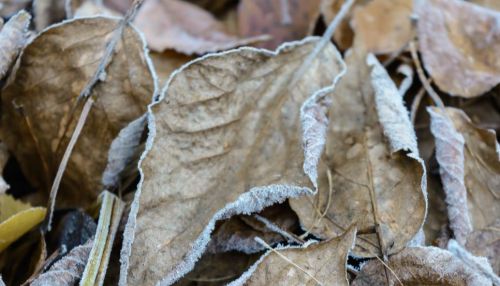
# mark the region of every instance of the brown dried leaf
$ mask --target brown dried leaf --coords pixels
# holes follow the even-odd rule
[[[93,240],[89,239],[85,244],[74,248],[65,256],[58,261],[36,279],[29,285],[36,286],[67,286],[74,285],[80,278],[83,272],[93,245]]]
[[[135,284],[151,285],[165,277],[160,283],[166,285],[173,283],[192,268],[206,247],[216,221],[240,214],[250,214],[289,197],[310,194],[315,183],[315,166],[311,166],[317,159],[310,149],[323,147],[312,143],[323,138],[308,138],[308,130],[317,126],[307,125],[302,136],[300,121],[313,121],[301,112],[301,104],[309,97],[308,105],[321,93],[312,94],[324,86],[329,91],[340,75],[344,64],[334,46],[329,44],[292,89],[288,84],[306,56],[311,53],[317,41],[309,39],[305,41],[285,45],[275,53],[251,48],[244,48],[206,56],[196,60],[180,69],[172,76],[160,101],[151,107],[153,119],[149,127],[155,136],[150,138],[141,166],[144,177],[136,196],[125,232],[126,240],[122,249],[121,286],[126,283]],[[128,265],[130,255],[130,270]]]
[[[478,96],[489,90],[500,82],[500,13],[464,1],[454,0],[428,0],[416,5],[418,16],[418,26],[419,48],[422,54],[424,66],[440,89],[452,95],[460,96],[468,98]]]
[[[212,15],[196,6],[187,2],[176,0],[146,0],[140,9],[134,22],[139,29],[143,32],[150,48],[155,51],[161,52],[168,49],[172,49],[180,53],[189,55],[194,54],[203,54],[209,52],[219,51],[248,44],[262,39],[262,37],[244,38],[238,38],[237,36],[228,34],[224,31],[223,25],[216,20]]]
[[[155,69],[156,73],[158,77],[158,81],[160,86],[164,86],[172,73],[174,71],[179,68],[183,65],[190,61],[194,60],[196,58],[193,56],[189,56],[170,50],[161,53],[153,52],[149,53]]]
[[[465,264],[458,258],[449,251],[434,247],[411,247],[403,250],[399,253],[391,257],[387,263],[392,271],[386,270],[389,274],[389,285],[387,282],[385,274],[384,266],[379,260],[373,260],[364,265],[362,270],[352,283],[352,286],[397,285],[428,285],[470,286],[481,285],[492,285],[491,281],[485,276]]]
[[[26,11],[20,11],[15,15],[6,23],[2,26],[0,26],[0,81],[4,78],[21,50],[24,46],[27,40],[28,35],[27,32],[31,17]]]
[[[14,82],[6,88],[2,95],[2,109],[3,138],[20,163],[22,169],[36,189],[49,190],[60,160],[76,123],[82,105],[73,110],[80,92],[94,73],[104,53],[106,45],[118,24],[117,20],[96,17],[94,18],[71,20],[47,29],[33,40],[23,52]],[[126,27],[107,70],[107,74],[94,89],[92,96],[96,98],[95,106],[88,118],[71,156],[61,184],[61,202],[81,206],[94,200],[102,189],[101,176],[106,166],[110,145],[120,130],[133,120],[145,113],[147,104],[151,102],[155,86],[141,38],[133,28]]]
[[[498,217],[494,223],[482,229],[477,230],[472,232],[468,237],[465,247],[471,252],[475,255],[481,257],[486,257],[490,263],[495,273],[500,274],[500,241],[499,236],[500,224],[500,220]]]
[[[296,247],[277,249],[268,252],[263,256],[245,273],[239,278],[227,286],[252,285],[342,285],[349,285],[347,278],[346,267],[348,254],[354,244],[356,233],[356,229],[351,226],[345,233],[338,237],[333,238],[327,241],[301,247]]]
[[[413,34],[412,24],[410,18],[413,11],[413,0],[374,0],[365,5],[358,5],[354,10],[352,23],[356,39],[362,42],[367,51],[375,53],[389,53],[401,50],[412,38]]]
[[[404,248],[420,229],[424,221],[426,210],[425,181],[425,169],[419,156],[414,132],[407,113],[397,89],[385,70],[372,55],[365,57],[363,53],[355,49],[347,58],[348,73],[340,82],[332,98],[334,102],[329,110],[330,122],[323,163],[320,167],[319,192],[313,202],[310,198],[291,199],[291,206],[297,212],[302,225],[305,229],[322,238],[333,237],[344,231],[351,223],[356,223],[359,231],[354,252],[357,256],[370,257],[395,253]],[[328,169],[331,173],[331,184],[327,178]]]
[[[5,18],[11,17],[12,16],[20,11],[20,10],[25,9],[31,4],[31,0],[0,0],[0,18],[4,17]],[[0,22],[2,21],[1,19]],[[0,26],[1,28],[1,23]]]
[[[453,123],[453,127],[463,136],[465,142],[463,165],[465,178],[463,187],[467,190],[467,195],[466,206],[462,206],[460,211],[465,212],[470,218],[474,232],[472,237],[469,235],[470,231],[466,233],[458,232],[452,228],[459,243],[466,245],[475,245],[479,242],[474,242],[473,239],[482,239],[481,232],[487,233],[495,229],[494,225],[499,222],[496,221],[500,216],[500,182],[500,148],[496,139],[496,134],[491,130],[487,130],[475,127],[465,113],[458,109],[452,108],[446,108],[447,114]],[[492,252],[499,251],[499,245],[498,242],[484,245],[482,251],[476,247],[470,250],[476,255],[480,255],[484,254],[484,250],[488,249]],[[497,255],[490,261],[492,265],[498,265],[500,260]],[[453,171],[452,175],[456,177],[460,175]],[[499,274],[500,270],[498,267],[494,270]],[[498,238],[498,229],[496,233]],[[460,218],[465,214],[461,214]],[[452,219],[450,216],[450,224]]]
[[[33,0],[33,4],[34,24],[37,31],[41,31],[50,25],[54,23],[58,23],[66,18],[65,3],[67,1],[55,0]]]
[[[251,36],[268,35],[272,36],[271,40],[256,44],[255,46],[270,49],[274,49],[284,42],[301,39],[306,36],[312,33],[317,19],[320,12],[320,0],[312,0],[308,1],[298,0],[242,0],[239,5],[238,10],[238,22],[239,34],[247,37]]]

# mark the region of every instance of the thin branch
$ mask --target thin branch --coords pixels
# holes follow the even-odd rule
[[[255,218],[262,223],[270,230],[274,232],[279,234],[285,238],[290,242],[291,241],[300,245],[304,243],[305,242],[301,239],[295,238],[293,235],[282,229],[277,225],[272,222],[266,218],[261,216],[255,213],[254,218]]]
[[[425,94],[425,89],[423,88],[421,88],[416,95],[412,102],[410,114],[411,120],[412,125],[415,125],[417,113],[421,102]]]

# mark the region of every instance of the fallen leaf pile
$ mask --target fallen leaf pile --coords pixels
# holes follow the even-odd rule
[[[500,285],[500,71],[500,4],[492,0],[165,0],[0,0],[0,285],[184,285]]]

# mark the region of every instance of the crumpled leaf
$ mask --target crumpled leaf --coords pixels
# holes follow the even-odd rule
[[[331,97],[333,101],[329,111],[330,121],[325,152],[320,165],[319,192],[314,200],[307,198],[291,199],[290,204],[297,213],[304,229],[322,238],[334,237],[345,230],[351,223],[357,223],[358,231],[356,246],[353,252],[356,256],[371,257],[382,254],[386,255],[395,253],[403,249],[422,227],[426,212],[426,183],[425,168],[418,152],[414,131],[398,90],[386,72],[373,55],[365,57],[363,53],[355,48],[346,60],[348,71]],[[328,179],[327,172],[331,172],[331,183]]]
[[[6,23],[2,27],[0,24],[0,80],[4,78],[21,50],[24,46],[27,40],[28,35],[27,34],[28,27],[30,23],[31,17],[26,11],[20,11],[15,15]]]
[[[453,123],[453,127],[464,137],[464,187],[467,191],[466,210],[469,217],[472,224],[472,228],[474,232],[472,237],[469,236],[470,231],[466,233],[459,233],[457,241],[463,245],[472,245],[477,244],[470,239],[481,239],[480,232],[486,232],[485,234],[491,231],[500,216],[500,209],[498,206],[500,203],[500,148],[497,141],[495,132],[476,127],[470,120],[465,113],[458,109],[452,108],[446,108],[447,114]],[[500,246],[499,242],[483,245],[480,250],[476,248],[470,249],[475,255],[482,255],[486,250],[488,254],[500,251]],[[492,265],[499,265],[500,259],[497,255],[490,261]],[[498,274],[500,270],[498,266],[495,270]]]
[[[255,241],[254,237],[259,237],[265,240],[268,244],[273,245],[280,243],[286,243],[287,237],[269,228],[262,222],[253,216],[239,215],[241,216],[235,216],[225,221],[221,222],[220,226],[216,227],[206,251],[213,253],[230,251],[234,250],[246,253],[255,253],[260,251],[267,250],[262,245]],[[269,207],[263,210],[259,215],[272,223],[283,231],[290,233],[298,229],[298,219],[293,211],[287,206],[280,204]]]
[[[273,36],[271,40],[255,44],[255,46],[270,49],[274,49],[284,42],[295,40],[299,40],[308,35],[312,34],[315,24],[320,12],[320,0],[303,1],[303,0],[243,0],[239,2],[238,11],[238,27],[240,36],[251,36],[268,35]]]
[[[80,278],[83,272],[93,245],[93,239],[89,239],[86,243],[75,248],[49,268],[46,272],[42,274],[29,285],[33,286],[65,286],[74,285]]]
[[[33,207],[28,204],[15,199],[7,194],[0,194],[0,252],[9,246],[13,242],[37,225],[44,219],[46,212],[46,208],[42,207]]]
[[[292,196],[311,194],[315,181],[315,168],[307,167],[317,160],[309,150],[322,147],[307,135],[309,125],[304,127],[304,138],[301,132],[301,105],[306,99],[315,100],[321,92],[320,88],[331,89],[341,73],[343,62],[333,45],[328,45],[293,88],[288,85],[303,60],[314,48],[316,41],[309,39],[302,42],[286,44],[276,52],[244,48],[207,56],[194,61],[177,71],[171,78],[160,101],[151,107],[153,115],[149,127],[154,137],[150,137],[141,166],[144,177],[133,203],[124,236],[129,241],[124,241],[120,283],[151,285],[165,277],[159,284],[170,285],[192,268],[206,247],[216,221],[235,215],[252,213]],[[304,152],[301,147],[301,140],[305,143]]]
[[[94,73],[104,53],[106,45],[118,24],[118,20],[97,17],[93,18],[71,20],[51,27],[43,32],[30,43],[23,52],[14,82],[2,92],[2,137],[19,162],[24,173],[35,188],[42,190],[49,190],[57,168],[78,118],[81,106],[76,103],[80,92]],[[79,207],[86,202],[93,202],[102,188],[101,175],[107,165],[108,151],[112,141],[128,123],[145,113],[147,104],[151,102],[155,87],[154,81],[141,38],[132,27],[126,27],[107,69],[107,74],[94,89],[92,94],[96,101],[73,151],[63,177],[59,197],[61,205],[71,205],[77,202]]]
[[[119,132],[118,136],[112,141],[108,155],[108,162],[102,176],[102,184],[107,189],[116,188],[120,180],[120,175],[127,166],[133,161],[138,159],[141,150],[140,145],[141,138],[145,128],[146,127],[147,115],[145,114],[131,122]]]
[[[427,110],[430,115],[431,121],[431,131],[435,138],[436,143],[436,158],[440,167],[440,176],[446,196],[445,200],[447,204],[447,208],[450,227],[454,234],[455,239],[463,245],[467,238],[468,234],[472,231],[472,227],[468,212],[467,203],[467,191],[464,182],[464,139],[462,135],[456,131],[450,119],[446,114],[446,111],[436,108],[428,108]]]
[[[183,1],[175,0],[146,0],[140,9],[134,22],[137,27],[144,33],[150,49],[160,52],[170,49],[188,55],[219,51],[247,44],[265,39],[261,36],[250,38],[239,38],[234,35],[230,35],[225,32],[222,25],[211,15],[205,11],[194,5]]]
[[[338,237],[333,238],[327,241],[301,247],[279,248],[274,251],[269,251],[264,255],[246,272],[239,278],[227,286],[247,285],[245,286],[255,285],[349,285],[346,271],[347,257],[350,250],[353,247],[356,235],[356,229],[351,226],[345,233]]]
[[[500,13],[464,1],[454,0],[426,0],[417,5],[419,49],[422,54],[424,66],[438,87],[442,90],[453,95],[469,98],[482,95],[500,82]]]
[[[490,263],[495,273],[500,274],[500,242],[498,233],[500,228],[500,218],[497,218],[492,224],[482,229],[474,231],[469,235],[466,243],[465,248],[475,255],[481,257],[486,257]]]
[[[404,285],[465,285],[469,286],[482,285],[492,285],[491,281],[485,276],[478,272],[474,269],[469,267],[449,251],[431,246],[432,247],[413,247],[404,249],[399,253],[390,257],[389,261],[386,263],[395,274],[397,278],[387,269],[390,281],[389,285],[401,285],[400,282]],[[379,260],[372,260],[364,265],[360,273],[353,281],[352,286],[377,285],[388,285],[385,274],[384,266]]]
[[[413,11],[413,0],[375,0],[363,5],[359,5],[355,7],[353,14],[352,26],[356,37],[365,47],[367,51],[375,53],[389,53],[399,51],[411,40],[413,36],[411,18],[410,18]]]

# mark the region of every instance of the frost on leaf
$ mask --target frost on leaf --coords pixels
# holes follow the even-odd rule
[[[2,27],[0,24],[0,80],[2,80],[9,70],[12,64],[17,57],[19,53],[24,46],[28,36],[27,32],[31,17],[28,13],[22,10],[15,15],[6,23]]]
[[[440,89],[451,94],[468,98],[482,95],[500,82],[500,12],[487,9],[461,0],[421,0],[416,9],[418,16],[418,27],[419,49],[422,54],[424,66]]]
[[[302,149],[302,143],[310,138],[302,138],[301,121],[301,105],[317,91],[324,87],[330,87],[342,71],[343,63],[336,49],[331,44],[326,47],[294,87],[288,86],[296,71],[315,46],[316,40],[308,39],[303,41],[285,45],[275,53],[251,48],[244,48],[206,56],[196,60],[174,73],[170,79],[159,102],[151,106],[152,115],[149,126],[153,135],[148,140],[148,146],[141,163],[143,179],[134,201],[124,235],[126,240],[122,249],[121,283],[151,285],[163,278],[161,285],[168,285],[177,280],[190,270],[206,248],[216,221],[235,215],[252,213],[292,196],[311,194],[314,182],[303,171],[304,162],[315,158],[303,158],[307,151]]]
[[[385,275],[384,265],[378,260],[372,260],[364,265],[360,273],[353,281],[352,286],[385,285],[436,285],[457,286],[462,285],[469,286],[482,285],[484,286],[493,285],[490,279],[481,273],[465,264],[460,259],[450,252],[446,250],[434,247],[408,247],[397,254],[390,257],[389,261],[386,263],[390,270],[387,270],[389,280],[389,284]]]
[[[240,38],[234,35],[229,34],[224,30],[224,26],[220,23],[209,13],[192,4],[178,0],[146,0],[139,11],[134,23],[144,34],[149,46],[152,50],[161,52],[170,49],[189,55],[194,54],[201,54],[224,50],[248,44],[263,39],[260,35],[250,38]]]
[[[49,190],[60,160],[65,150],[80,114],[83,104],[77,104],[77,98],[84,87],[95,72],[119,21],[101,17],[95,17],[68,21],[52,26],[37,36],[22,53],[14,81],[2,93],[2,124],[11,128],[2,131],[2,138],[18,160],[24,173],[35,188],[41,190]],[[147,60],[142,39],[132,27],[126,27],[112,57],[111,62],[106,70],[107,75],[93,90],[92,95],[96,101],[72,153],[61,184],[61,191],[58,201],[71,205],[93,202],[102,189],[101,176],[107,164],[108,152],[112,141],[127,124],[145,113],[147,104],[151,102],[154,91],[154,81]]]
[[[444,191],[446,195],[445,199],[447,206],[449,225],[454,234],[455,239],[463,245],[472,229],[467,206],[467,191],[464,182],[464,139],[462,135],[456,131],[451,121],[444,111],[437,108],[428,108],[431,120],[430,130],[435,138],[436,152],[436,158],[439,164],[440,170],[440,175]]]
[[[49,268],[46,272],[37,277],[31,284],[33,286],[61,286],[74,285],[80,278],[83,272],[93,245],[93,239],[89,239],[86,243],[74,248],[66,255]]]
[[[334,237],[343,232],[347,226],[356,223],[359,231],[354,252],[358,256],[371,257],[382,254],[390,254],[400,251],[415,236],[422,226],[426,214],[425,181],[425,170],[417,149],[415,135],[406,110],[396,87],[384,69],[372,55],[366,56],[360,51],[355,49],[347,57],[347,73],[340,81],[331,98],[333,103],[329,110],[329,123],[325,153],[321,161],[319,172],[319,192],[314,200],[303,198],[291,200],[291,206],[298,214],[302,224],[305,229],[322,238]],[[329,171],[332,179],[329,184],[327,177]]]
[[[475,255],[487,255],[490,259],[490,263],[495,266],[495,272],[500,273],[499,265],[500,257],[493,254],[500,251],[500,242],[495,240],[478,248],[479,247],[468,248],[478,244],[473,239],[483,239],[483,232],[487,240],[488,233],[496,229],[500,215],[500,167],[500,148],[497,141],[495,132],[491,130],[482,129],[474,125],[463,111],[453,108],[446,108],[447,114],[453,123],[454,127],[464,138],[464,182],[467,193],[467,206],[463,208],[467,210],[472,226],[473,233],[465,237],[466,243],[462,237],[458,241],[463,244]],[[498,238],[498,231],[496,235]]]
[[[246,272],[239,278],[227,286],[276,285],[292,285],[296,286],[303,285],[313,286],[318,285],[349,285],[347,278],[346,267],[348,254],[353,246],[356,234],[356,229],[352,226],[346,232],[339,236],[326,241],[301,247],[278,248],[268,252],[264,255]]]

